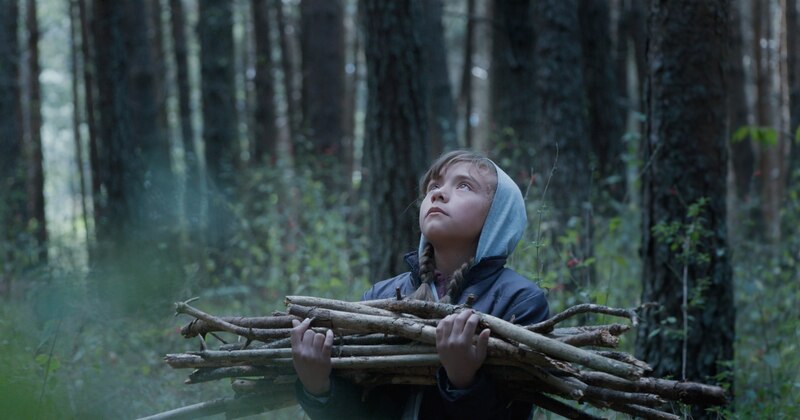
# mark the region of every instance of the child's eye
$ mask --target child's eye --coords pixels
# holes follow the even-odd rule
[[[430,183],[427,190],[429,192],[438,188],[439,188],[439,185],[434,183]]]
[[[464,182],[463,182],[458,185],[459,190],[460,189],[465,189],[470,190],[472,189],[470,185],[468,183]]]

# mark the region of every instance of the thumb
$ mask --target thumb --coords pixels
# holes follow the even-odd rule
[[[490,338],[491,331],[488,328],[481,331],[476,344],[477,346],[477,353],[478,359],[482,361],[485,360],[487,354],[489,338]]]

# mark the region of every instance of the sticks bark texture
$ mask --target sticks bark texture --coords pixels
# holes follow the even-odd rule
[[[376,300],[356,303],[304,296],[287,296],[286,312],[267,317],[216,317],[191,306],[186,302],[176,303],[176,311],[196,318],[180,330],[185,337],[199,336],[203,345],[201,351],[165,355],[165,361],[174,368],[195,368],[185,383],[193,384],[233,377],[232,386],[239,397],[234,401],[221,399],[159,414],[167,416],[154,418],[179,418],[225,412],[229,415],[270,410],[287,404],[280,398],[265,399],[266,403],[240,406],[242,397],[281,395],[295,380],[289,337],[292,320],[310,318],[312,327],[320,333],[332,328],[335,334],[332,363],[335,374],[367,389],[380,385],[433,385],[440,362],[435,348],[436,324],[445,316],[470,309],[466,306],[397,299]],[[616,347],[619,337],[638,322],[636,310],[611,308],[598,305],[578,305],[544,322],[529,326],[520,326],[492,316],[476,312],[481,317],[476,333],[488,327],[492,332],[485,368],[490,377],[511,395],[568,418],[598,418],[551,397],[555,396],[645,418],[661,419],[676,418],[673,414],[658,410],[671,400],[691,404],[717,405],[726,403],[726,393],[720,388],[708,385],[643,377],[650,367],[627,353],[586,349],[581,347]],[[556,328],[559,322],[581,313],[600,313],[630,319],[631,323]],[[202,336],[219,331],[237,335],[246,339],[246,343],[224,344],[219,351],[208,349]]]

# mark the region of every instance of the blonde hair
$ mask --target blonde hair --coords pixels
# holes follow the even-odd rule
[[[428,183],[437,178],[450,167],[455,164],[464,162],[472,164],[480,170],[485,171],[497,176],[496,168],[493,162],[486,157],[472,151],[456,150],[441,155],[429,168],[420,180],[419,186],[421,197],[426,196]],[[426,243],[419,257],[419,277],[422,283],[417,290],[406,298],[408,299],[435,301],[434,294],[436,277],[435,252],[432,243]],[[470,259],[454,272],[447,283],[446,294],[439,300],[444,303],[454,303],[461,293],[464,281],[464,277],[474,263],[474,259]],[[489,191],[492,197],[497,187],[496,181]]]

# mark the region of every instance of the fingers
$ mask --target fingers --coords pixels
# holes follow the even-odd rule
[[[303,339],[305,331],[306,332],[311,322],[307,317],[302,323],[297,320],[293,319],[292,322],[293,327],[290,334],[292,347],[295,348],[300,345]]]
[[[477,340],[476,347],[476,353],[479,360],[484,361],[487,354],[488,345],[491,332],[487,327],[480,334]]]
[[[471,316],[474,312],[470,310],[466,310],[456,314],[453,320],[453,325],[452,329],[453,333],[459,335],[463,335],[467,321],[469,320]]]
[[[323,345],[322,351],[325,358],[330,358],[333,344],[334,336],[332,330],[328,329],[326,332]]]

